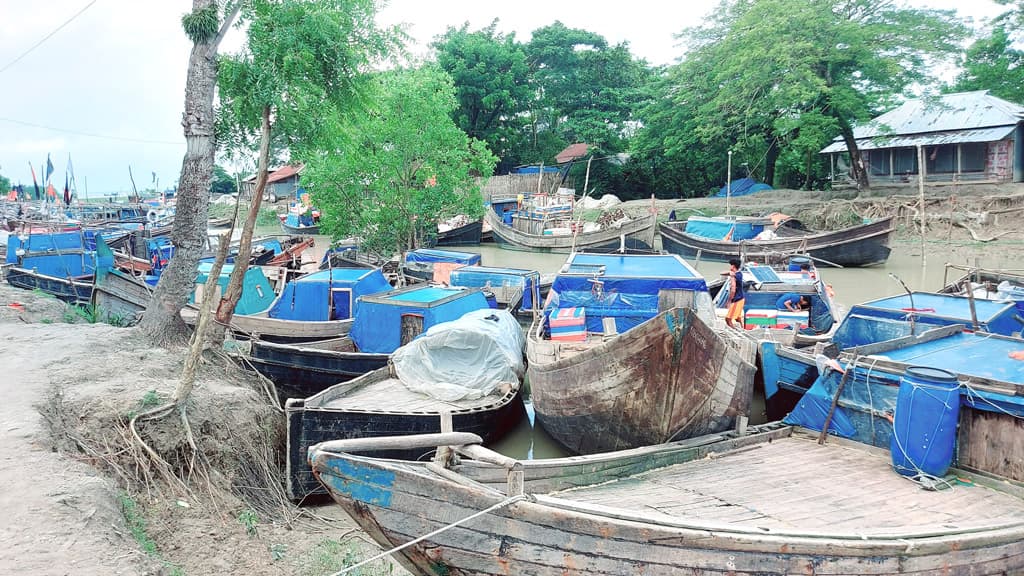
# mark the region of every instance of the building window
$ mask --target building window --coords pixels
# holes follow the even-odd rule
[[[918,174],[917,153],[916,148],[907,147],[905,148],[899,148],[894,150],[893,171],[895,175]]]
[[[956,173],[956,145],[924,146],[926,161],[927,174],[949,173]]]
[[[885,149],[875,150],[867,151],[870,174],[876,176],[888,176],[890,173],[890,150]]]
[[[988,145],[985,143],[965,143],[961,145],[961,158],[960,163],[962,172],[984,172],[986,168],[986,162]]]

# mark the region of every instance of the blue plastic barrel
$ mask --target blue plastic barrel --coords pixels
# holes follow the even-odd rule
[[[483,293],[488,304],[489,308],[496,309],[498,308],[498,304],[496,296],[493,292],[485,290]]]
[[[801,266],[805,264],[809,266],[811,262],[809,258],[800,256],[793,256],[789,258],[788,265],[788,271],[794,272],[798,272],[801,270]]]
[[[944,476],[953,460],[960,403],[959,386],[956,375],[944,370],[927,367],[909,367],[901,378],[894,418],[894,428],[891,443],[891,451],[893,466],[901,475],[912,476],[923,473],[939,477]]]

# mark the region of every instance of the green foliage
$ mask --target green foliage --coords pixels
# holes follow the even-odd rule
[[[459,28],[451,27],[434,42],[438,65],[452,77],[459,105],[452,113],[457,125],[471,137],[486,142],[490,150],[502,159],[502,168],[508,169],[520,161],[513,145],[517,131],[522,129],[523,123],[519,113],[529,105],[533,92],[529,84],[529,71],[522,45],[515,40],[514,34],[506,35],[496,32],[497,19],[488,26],[478,31],[469,32],[468,23]]]
[[[218,11],[216,3],[213,3],[209,6],[193,10],[193,12],[182,15],[182,25],[185,32],[188,37],[193,43],[198,44],[207,42],[213,39],[217,34],[219,30]]]
[[[210,194],[229,194],[237,192],[237,184],[235,179],[221,166],[215,164],[213,171],[213,178],[210,189]]]
[[[977,90],[988,90],[994,95],[1018,104],[1024,104],[1024,51],[1014,48],[1008,31],[1004,25],[993,29],[988,36],[978,39],[967,49],[962,62],[962,71],[953,85],[947,87],[947,92],[955,92]]]
[[[286,555],[288,547],[286,544],[276,543],[270,546],[269,549],[271,556],[272,561],[276,562],[284,559]]]
[[[261,208],[256,221],[257,226],[265,226],[278,225],[280,222],[276,210],[270,206],[266,208]]]
[[[129,531],[143,552],[160,560],[160,555],[155,542],[148,534],[144,514],[137,502],[127,493],[122,493],[119,498],[122,516]],[[184,572],[181,568],[170,562],[162,560],[164,566],[171,576],[183,576]]]
[[[437,222],[460,213],[474,218],[482,215],[483,205],[476,176],[492,174],[495,159],[482,142],[469,137],[452,122],[450,114],[456,106],[455,92],[448,75],[432,66],[416,69],[391,71],[377,75],[374,84],[374,102],[365,113],[346,118],[336,115],[330,125],[333,137],[324,142],[324,151],[303,158],[307,165],[304,180],[322,214],[321,229],[335,238],[359,236],[365,249],[388,255],[415,246],[424,233],[435,231]]]
[[[11,188],[11,183],[10,179],[0,174],[0,194],[6,194]]]
[[[159,394],[154,390],[150,390],[145,393],[140,401],[140,409],[146,409],[156,407],[162,403]]]
[[[700,195],[704,189],[725,184],[726,151],[733,150],[733,168],[747,164],[752,176],[783,185],[809,185],[820,180],[825,166],[816,153],[840,133],[852,134],[852,126],[891,105],[907,88],[929,83],[938,62],[956,53],[965,29],[951,11],[911,9],[883,0],[724,0],[707,25],[683,33],[691,48],[685,60],[670,69],[652,85],[642,116],[643,128],[633,148],[645,161],[657,162],[657,152],[664,151],[669,178],[677,177],[686,188],[686,195]]]
[[[316,544],[304,564],[303,575],[308,576],[327,576],[338,572],[343,569],[357,564],[360,560],[358,553],[352,544],[344,543],[330,539],[325,539]],[[393,574],[393,565],[382,560],[379,567],[371,565],[351,573],[358,576],[384,576]]]
[[[253,148],[257,144],[262,116],[266,110],[272,117],[272,138],[295,153],[297,149],[317,139],[325,117],[337,110],[351,110],[358,107],[365,69],[388,54],[395,44],[395,35],[378,29],[374,23],[376,4],[373,0],[251,0],[242,11],[241,20],[247,27],[247,41],[241,53],[221,58],[218,75],[220,106],[218,117],[218,140],[224,148],[236,151]]]
[[[95,304],[68,304],[63,314],[63,319],[65,323],[75,323],[80,319],[90,324],[94,324],[100,321],[101,312]]]
[[[245,528],[248,535],[255,538],[258,534],[259,517],[255,510],[250,508],[242,511],[238,516],[238,520]]]

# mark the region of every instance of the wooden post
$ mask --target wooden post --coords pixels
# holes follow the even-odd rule
[[[589,175],[593,156],[592,154],[588,159],[585,176],[585,181],[581,197],[586,197],[588,190],[587,190],[589,183]]]
[[[439,445],[434,460],[443,466],[447,466],[452,456],[452,447],[445,445]],[[441,412],[440,417],[440,430],[441,434],[445,434],[453,432],[453,424],[451,412],[446,410]]]
[[[925,219],[924,196],[924,185],[926,174],[925,155],[923,146],[918,145],[919,191],[919,208],[920,230],[921,249],[922,269],[926,265],[925,242]]]
[[[859,355],[855,353],[852,362],[848,364],[835,393],[828,413],[824,422],[822,430],[817,441],[819,445],[824,444],[828,433],[828,429],[838,404],[839,398],[847,380],[855,368]]]
[[[727,191],[727,209],[726,216],[731,215],[731,167],[732,151],[731,148],[728,152],[727,171],[727,185],[726,183]]]
[[[747,433],[748,417],[742,415],[737,417],[736,426],[736,431],[738,436],[745,436]]]

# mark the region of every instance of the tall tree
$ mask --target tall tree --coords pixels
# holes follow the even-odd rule
[[[1015,48],[1005,25],[994,27],[988,36],[979,39],[970,46],[964,55],[962,63],[962,71],[948,91],[953,92],[976,90],[988,90],[994,95],[1019,104],[1024,104],[1024,51]]]
[[[237,182],[224,168],[219,165],[215,165],[213,171],[213,178],[210,189],[212,194],[229,194],[238,192],[237,187]]]
[[[216,0],[193,0],[193,10],[182,18],[183,28],[193,44],[188,67],[182,123],[187,146],[179,179],[174,227],[170,236],[176,253],[162,274],[138,329],[152,342],[161,343],[184,338],[185,326],[179,315],[194,285],[196,269],[206,242],[207,213],[215,150],[215,121],[214,98],[218,68],[217,52],[222,39],[232,24],[240,7],[240,0],[232,3],[227,15],[221,20]]]
[[[360,236],[364,248],[389,256],[415,246],[418,235],[434,230],[440,220],[459,214],[480,217],[484,208],[477,177],[492,173],[495,159],[483,142],[466,136],[450,117],[457,104],[452,80],[442,71],[428,66],[417,69],[381,73],[376,79],[373,104],[366,113],[344,119],[338,118],[331,124],[334,135],[321,151],[304,158],[307,164],[304,178],[322,212],[321,229],[336,238]]]
[[[272,138],[282,140],[293,153],[314,142],[329,114],[352,110],[359,99],[364,72],[371,64],[387,55],[392,46],[393,36],[378,29],[374,21],[377,6],[375,0],[250,0],[242,18],[247,25],[247,41],[241,53],[224,58],[220,73],[221,129],[234,147],[258,141],[257,180],[240,241],[239,254],[243,256],[251,253],[251,240],[265,186]],[[244,267],[236,267],[217,309],[217,322],[227,325],[241,296]]]
[[[504,35],[496,31],[498,20],[494,20],[489,26],[476,31],[469,31],[468,23],[459,28],[452,27],[434,41],[438,65],[450,75],[453,80],[459,105],[453,113],[457,125],[471,137],[484,141],[492,152],[502,160],[498,171],[506,170],[520,162],[514,145],[516,132],[523,124],[520,114],[528,105],[533,92],[529,82],[529,71],[522,45],[515,40],[514,34]]]
[[[853,126],[892,102],[911,86],[931,83],[940,62],[955,55],[966,30],[951,11],[904,8],[889,0],[724,0],[706,27],[689,30],[684,36],[694,48],[679,67],[708,75],[699,83],[712,89],[702,94],[684,88],[677,93],[700,100],[694,107],[702,140],[728,139],[747,151],[751,166],[762,166],[767,179],[773,179],[774,165],[782,150],[793,145],[801,146],[800,157],[825,144],[831,132],[842,136],[850,152],[853,176],[860,187],[868,187],[867,175],[853,133]],[[679,74],[681,81],[689,83],[689,76]]]

